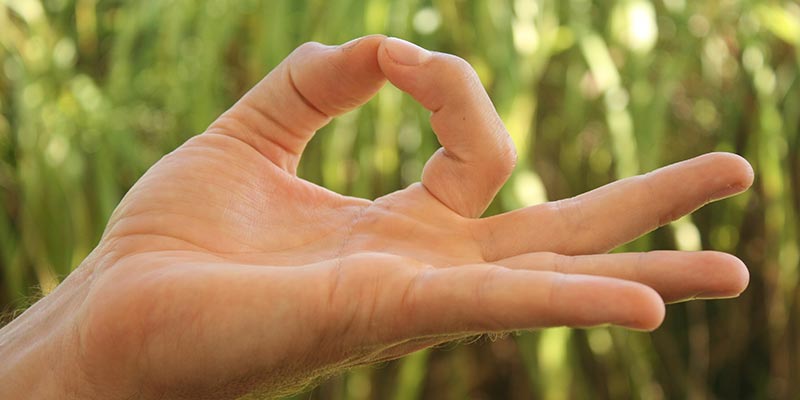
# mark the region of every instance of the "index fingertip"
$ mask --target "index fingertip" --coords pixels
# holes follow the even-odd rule
[[[754,171],[752,165],[743,157],[735,153],[721,152],[714,152],[703,156],[708,158],[713,162],[724,166],[721,170],[728,171],[729,184],[713,195],[713,199],[719,199],[731,196],[745,191],[753,184],[754,178]]]

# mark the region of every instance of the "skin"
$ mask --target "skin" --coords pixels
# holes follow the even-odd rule
[[[515,167],[515,148],[474,72],[466,62],[451,55],[428,52],[400,40],[371,35],[341,46],[302,45],[209,128],[160,160],[136,183],[115,211],[97,248],[63,283],[0,332],[0,398],[95,398],[112,399],[269,397],[298,390],[309,383],[352,366],[395,358],[428,346],[476,334],[568,325],[578,327],[611,324],[639,330],[655,330],[664,319],[664,302],[736,296],[747,286],[748,272],[739,259],[723,253],[660,251],[637,254],[603,254],[610,250],[714,200],[743,191],[752,183],[753,173],[747,162],[734,154],[708,154],[640,176],[625,179],[574,198],[538,205],[487,218],[478,218]],[[432,111],[431,123],[443,147],[426,163],[421,182],[373,201],[339,195],[295,176],[301,153],[314,132],[335,117],[369,100],[387,80]]]

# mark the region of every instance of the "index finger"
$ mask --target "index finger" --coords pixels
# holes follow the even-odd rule
[[[431,125],[442,147],[433,155],[424,168],[422,182],[431,194],[455,212],[467,217],[477,217],[483,212],[513,170],[516,160],[514,145],[476,73],[466,61],[449,54],[430,52],[406,41],[394,38],[385,39],[378,51],[378,61],[381,69],[390,82],[410,95],[431,112]]]

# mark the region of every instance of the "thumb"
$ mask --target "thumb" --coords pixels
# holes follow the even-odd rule
[[[291,173],[295,173],[301,155],[306,145],[317,130],[327,124],[332,118],[359,106],[371,98],[384,85],[385,79],[377,63],[376,51],[385,36],[371,35],[354,40],[340,46],[328,46],[312,42],[301,45],[207,129],[207,133],[228,135],[241,140],[254,148],[277,165]]]

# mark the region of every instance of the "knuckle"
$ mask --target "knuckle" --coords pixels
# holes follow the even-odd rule
[[[480,156],[487,174],[493,183],[500,184],[504,182],[510,177],[517,165],[517,155],[516,150],[510,138],[510,137],[498,139],[498,143],[485,150]]]
[[[549,291],[546,297],[546,309],[551,310],[562,310],[563,306],[560,301],[564,292],[564,288],[567,283],[567,274],[556,274],[553,278],[549,287]],[[551,325],[561,325],[567,322],[564,313],[554,312],[550,322]]]
[[[503,166],[504,171],[508,176],[513,171],[517,164],[518,159],[518,155],[516,147],[513,141],[510,136],[506,133],[501,140],[499,147],[500,147],[500,155],[499,159],[502,166]]]
[[[574,197],[563,199],[553,202],[554,209],[556,210],[564,222],[565,221],[573,231],[580,231],[583,227],[583,221],[585,221],[583,213],[583,205],[581,199]]]
[[[338,266],[332,268],[330,272],[328,298],[326,304],[327,310],[325,314],[331,316],[326,325],[331,328],[327,330],[336,334],[326,336],[334,338],[351,335],[359,335],[366,331],[371,330],[380,338],[392,337],[394,331],[400,331],[400,326],[389,327],[390,323],[386,320],[386,316],[414,312],[418,302],[416,294],[419,286],[422,285],[429,269],[421,263],[417,265],[399,256],[366,253],[348,257]],[[417,268],[406,268],[410,264]],[[397,302],[388,301],[390,297]]]
[[[575,257],[571,256],[563,255],[552,252],[548,252],[550,266],[552,271],[558,273],[570,273],[572,267],[575,262]]]
[[[493,295],[497,287],[501,270],[498,268],[491,268],[482,272],[484,278],[477,281],[474,288],[474,297],[478,314],[482,316],[477,322],[479,329],[483,331],[502,331],[505,325],[496,315],[494,308]]]

